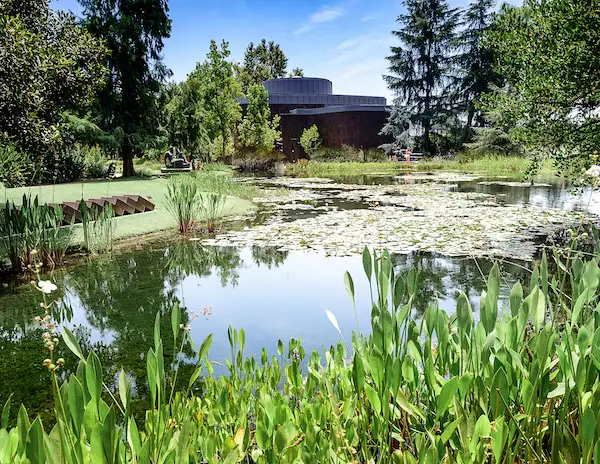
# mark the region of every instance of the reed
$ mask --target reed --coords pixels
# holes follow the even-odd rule
[[[20,206],[8,200],[2,209],[0,216],[0,246],[10,262],[12,269],[16,271],[26,268],[34,263],[34,254],[38,254],[35,259],[42,265],[53,267],[62,261],[71,242],[72,236],[72,224],[63,226],[65,219],[62,210],[58,205],[52,206],[41,203],[37,196],[33,198],[24,195]]]

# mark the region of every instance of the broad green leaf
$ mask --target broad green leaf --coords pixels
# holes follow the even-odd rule
[[[519,310],[523,296],[523,289],[519,281],[512,288],[509,297],[511,313],[513,317],[519,315]]]
[[[78,342],[76,338],[70,330],[62,325],[62,337],[65,343],[70,350],[81,360],[85,362],[86,361],[84,357]]]
[[[439,395],[437,399],[437,405],[436,418],[440,418],[446,411],[458,389],[458,378],[454,377],[447,381],[443,386]]]
[[[343,336],[336,317],[335,316],[331,311],[327,310],[325,310],[327,316],[330,322],[338,332],[343,339]]]
[[[365,389],[369,402],[372,406],[376,414],[380,414],[381,412],[381,403],[377,393],[369,384],[365,384]]]
[[[345,288],[351,299],[353,304],[354,304],[355,300],[355,292],[353,280],[351,276],[347,270],[344,275],[344,284]]]
[[[179,304],[178,302],[175,302],[171,312],[171,322],[174,341],[174,346],[176,342],[178,335],[180,331],[180,322],[181,316]]]
[[[198,362],[201,362],[208,353],[208,349],[209,350],[212,343],[212,338],[213,338],[212,334],[209,334],[203,341],[201,345],[200,349],[198,353]]]
[[[363,266],[366,275],[369,280],[370,281],[371,281],[372,275],[372,259],[369,251],[367,247],[365,247],[362,254]]]

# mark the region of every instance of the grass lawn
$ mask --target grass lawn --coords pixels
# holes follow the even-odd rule
[[[4,201],[9,200],[20,203],[24,194],[39,197],[42,201],[47,203],[69,201],[76,201],[107,196],[129,194],[151,197],[156,206],[154,211],[125,216],[116,218],[116,224],[115,237],[122,238],[142,235],[162,230],[173,229],[176,234],[176,222],[165,208],[164,203],[167,187],[167,178],[121,178],[113,180],[91,181],[65,184],[4,189]],[[243,214],[255,206],[250,200],[233,196],[228,196],[223,212],[224,216]],[[207,185],[206,191],[214,191],[215,180],[211,178]],[[234,192],[223,192],[223,194],[234,194]]]

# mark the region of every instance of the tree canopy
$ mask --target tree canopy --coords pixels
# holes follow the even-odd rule
[[[239,127],[239,131],[240,139],[244,146],[254,149],[260,153],[269,151],[273,149],[276,141],[282,135],[278,129],[280,118],[277,114],[272,119],[269,106],[268,93],[265,87],[261,84],[252,84],[247,92],[248,98],[248,102],[243,120]]]
[[[226,156],[228,143],[232,138],[237,125],[241,118],[241,107],[237,100],[241,95],[241,89],[234,77],[233,65],[229,60],[230,53],[228,42],[222,41],[220,48],[215,41],[211,39],[210,48],[205,61],[197,64],[196,68],[188,78],[199,80],[201,88],[203,107],[205,114],[205,124],[209,139],[214,142],[219,137],[221,142],[221,155]]]
[[[90,107],[96,92],[102,85],[107,74],[105,63],[107,50],[103,43],[77,24],[73,15],[62,12],[51,12],[48,0],[1,0],[0,5],[0,131],[21,150],[37,156],[61,151],[66,141],[64,113],[69,112],[80,114]]]
[[[161,83],[171,72],[162,64],[161,57],[165,38],[170,37],[171,23],[168,14],[167,0],[78,0],[83,8],[84,24],[91,33],[104,40],[110,51],[107,63],[110,73],[107,85],[98,95],[96,108],[101,117],[100,127],[108,132],[118,131],[122,133],[121,153],[123,158],[123,176],[133,175],[133,153],[134,149],[143,147],[150,137],[155,136],[158,128],[158,114],[157,97]]]
[[[397,104],[405,106],[411,115],[411,121],[422,128],[422,134],[419,138],[421,147],[426,154],[433,154],[433,148],[430,136],[433,125],[442,121],[442,116],[447,112],[446,86],[452,74],[453,57],[452,52],[456,44],[456,31],[459,20],[459,11],[448,6],[446,0],[405,0],[406,13],[398,17],[399,30],[391,32],[400,40],[400,45],[391,47],[392,54],[388,57],[390,74],[384,77],[390,89],[398,95]]]
[[[257,46],[252,42],[246,47],[243,64],[236,66],[236,74],[243,93],[246,95],[251,85],[256,84],[261,84],[266,80],[285,77],[287,67],[288,59],[279,45],[272,41],[267,42],[264,37]],[[298,68],[293,70],[297,72],[303,72]]]
[[[503,95],[493,94],[487,98],[487,107],[495,109],[503,116],[503,120],[513,127],[511,135],[514,140],[523,144],[531,150],[549,151],[566,168],[582,169],[590,164],[600,148],[600,44],[598,29],[600,22],[600,4],[594,0],[569,1],[565,0],[525,0],[522,7],[503,6],[489,37],[490,42],[498,51],[498,65],[511,86],[511,91]]]

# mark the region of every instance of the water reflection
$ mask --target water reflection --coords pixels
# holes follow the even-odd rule
[[[226,332],[229,325],[245,328],[247,353],[259,354],[262,347],[274,353],[278,339],[302,338],[306,351],[336,343],[339,336],[324,316],[324,308],[334,312],[346,337],[355,329],[355,320],[350,301],[343,286],[343,274],[346,269],[354,276],[358,312],[361,328],[370,327],[370,293],[360,257],[326,257],[315,253],[287,252],[257,247],[242,249],[201,246],[198,242],[150,245],[143,250],[106,257],[96,257],[73,269],[57,271],[52,276],[62,290],[60,310],[53,314],[58,321],[71,327],[80,339],[84,350],[95,349],[105,367],[107,382],[111,383],[122,368],[133,377],[137,392],[139,411],[146,406],[145,354],[153,344],[153,329],[156,312],[160,313],[166,360],[173,359],[173,349],[169,312],[176,302],[182,307],[182,323],[187,323],[208,304],[213,311],[192,322],[192,337],[198,345],[209,332],[215,334],[210,358],[223,362],[229,352]],[[9,392],[14,392],[13,402],[24,402],[30,411],[47,416],[52,404],[49,375],[40,364],[45,357],[40,330],[30,323],[39,312],[39,294],[27,284],[0,294],[0,368],[4,376],[0,389],[0,403],[4,402]],[[414,266],[420,271],[421,291],[415,304],[418,312],[423,312],[432,299],[437,299],[442,308],[452,313],[458,292],[463,291],[469,295],[475,308],[484,283],[483,275],[488,273],[492,263],[484,260],[477,261],[416,253],[409,255],[393,255],[393,263],[399,273]],[[510,285],[516,278],[525,278],[526,271],[519,266],[504,263],[501,271],[506,278],[501,293],[506,296]],[[76,366],[76,359],[59,343],[58,355],[67,359],[65,375]],[[179,378],[183,382],[192,365],[184,365]]]

